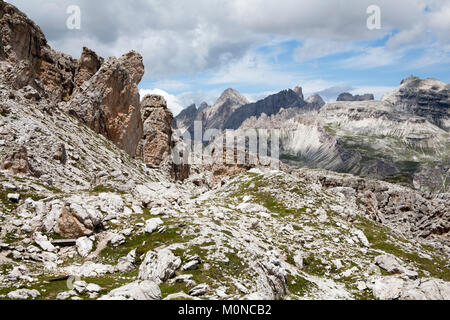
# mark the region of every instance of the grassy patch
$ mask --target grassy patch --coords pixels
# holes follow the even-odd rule
[[[311,282],[300,276],[295,277],[289,274],[287,276],[287,287],[290,293],[303,297],[313,289],[318,287],[315,283]]]

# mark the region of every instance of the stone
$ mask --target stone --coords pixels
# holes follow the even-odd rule
[[[92,250],[93,248],[93,241],[87,237],[84,237],[77,239],[76,244],[77,251],[80,256],[85,258],[86,257],[87,257]]]
[[[107,265],[91,262],[93,261],[88,261],[81,265],[74,265],[63,268],[64,272],[73,276],[86,277],[95,277],[104,275],[114,273],[115,269],[112,265]]]
[[[57,222],[57,233],[66,238],[77,238],[92,235],[97,230],[101,230],[103,227],[103,218],[100,212],[96,209],[83,203],[82,198],[76,196],[68,200],[68,201],[62,209]]]
[[[388,254],[384,254],[386,255],[381,255],[376,257],[375,260],[375,264],[387,272],[391,274],[403,274],[408,277],[412,279],[414,279],[418,277],[418,276],[417,272],[409,270],[406,267],[402,266],[400,260],[396,257],[392,255]]]
[[[169,249],[164,249],[156,253],[153,251],[149,251],[146,255],[144,260],[141,265],[139,269],[139,279],[144,280],[152,280],[158,283],[164,282],[174,276],[176,270],[180,268],[181,264],[181,259],[175,256]]]
[[[48,239],[47,236],[46,236],[39,232],[36,232],[33,236],[33,238],[35,242],[41,249],[45,251],[54,252],[57,250]]]
[[[197,270],[199,267],[199,261],[197,260],[193,260],[185,264],[185,265],[181,268],[186,271],[193,270]]]
[[[17,148],[9,155],[5,156],[2,160],[0,164],[0,170],[7,170],[15,174],[26,174],[30,171],[30,167],[28,161],[28,153],[26,147],[22,146],[22,147]]]
[[[128,284],[119,288],[113,290],[109,293],[98,300],[142,300],[140,301],[149,300],[161,300],[162,298],[160,289],[157,283],[148,279],[143,281],[136,281]]]
[[[158,227],[164,223],[160,218],[154,218],[146,221],[145,230],[146,233],[152,233],[158,229]]]
[[[35,290],[23,289],[18,289],[20,290],[13,291],[7,294],[7,297],[12,300],[21,300],[34,299],[41,295],[40,294],[39,291]]]
[[[12,193],[11,194],[7,194],[7,196],[8,200],[14,203],[18,203],[20,202],[20,198],[21,198],[20,194]]]
[[[123,273],[125,272],[129,272],[133,271],[136,267],[135,265],[136,255],[136,249],[131,251],[130,252],[127,256],[119,258],[118,263],[116,266],[116,270]]]
[[[193,288],[189,291],[189,295],[194,296],[196,297],[205,295],[210,289],[209,285],[207,284],[201,284]]]
[[[119,246],[125,243],[126,242],[126,238],[123,235],[115,233],[110,233],[109,236],[109,242],[115,247]]]

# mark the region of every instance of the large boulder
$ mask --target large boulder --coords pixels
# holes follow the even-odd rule
[[[108,59],[92,77],[77,88],[69,102],[65,105],[65,110],[96,132],[104,136],[130,155],[134,156],[139,142],[143,134],[143,129],[140,104],[140,97],[137,85],[140,81],[144,73],[143,57],[134,50],[118,58],[112,57]],[[84,60],[94,60],[87,63],[82,63],[84,72],[79,74],[82,80],[95,70],[97,60],[86,52]],[[93,67],[86,67],[93,62]]]
[[[139,279],[144,280],[151,280],[155,281],[159,283],[163,282],[169,279],[174,275],[176,270],[180,268],[182,262],[180,258],[174,255],[171,251],[167,249],[163,249],[157,253],[153,251],[149,251],[146,256],[140,267],[139,272]]]
[[[143,118],[144,122],[143,137],[140,141],[136,153],[137,157],[142,158],[145,163],[151,165],[158,166],[170,155],[172,131],[171,125],[173,120],[173,114],[167,107],[167,103],[163,97],[156,95],[146,95],[141,104]]]
[[[91,235],[96,231],[103,229],[103,216],[98,210],[91,206],[84,204],[81,198],[77,197],[72,197],[61,210],[61,212],[57,221],[56,232],[61,236],[67,238],[78,238]]]
[[[161,292],[158,284],[153,281],[149,280],[143,281],[136,281],[128,284],[119,288],[113,290],[108,294],[100,298],[99,300],[157,300],[161,300],[162,298]]]
[[[28,161],[28,156],[26,147],[22,146],[13,151],[11,154],[4,157],[1,162],[0,167],[1,170],[7,170],[15,174],[26,174],[29,172],[30,168]]]

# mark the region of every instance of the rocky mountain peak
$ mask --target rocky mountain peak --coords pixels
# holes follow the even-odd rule
[[[219,106],[223,105],[224,103],[228,101],[232,104],[238,106],[243,105],[249,103],[248,99],[242,95],[236,90],[231,88],[227,88],[221,95],[213,107],[213,108]]]
[[[326,104],[325,102],[320,95],[316,94],[314,94],[306,99],[306,102],[314,109],[319,109],[325,105]]]
[[[293,90],[303,101],[304,97],[302,87],[298,86],[296,86]]]
[[[400,86],[391,93],[386,94],[382,97],[382,101],[389,103],[399,109],[424,117],[434,124],[447,131],[450,131],[450,84],[431,78],[425,79],[421,79],[417,77],[411,76],[402,81]]]

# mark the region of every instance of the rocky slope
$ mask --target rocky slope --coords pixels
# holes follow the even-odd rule
[[[134,87],[142,75],[140,56],[134,52],[104,61],[91,51],[84,49],[80,61],[61,54],[71,67],[67,71],[64,64],[51,65],[55,72],[50,74],[36,72],[31,80],[17,85],[17,70],[43,58],[38,54],[26,55],[18,60],[9,59],[5,52],[25,50],[16,43],[20,37],[40,35],[36,26],[14,7],[0,0],[1,28],[22,36],[15,39],[2,36],[0,62],[0,294],[0,300],[31,299],[87,300],[236,299],[450,299],[449,248],[450,199],[448,193],[432,196],[398,185],[319,170],[303,170],[235,167],[231,176],[224,168],[195,166],[176,171],[169,152],[173,141],[170,125],[173,118],[162,97],[147,96],[140,103]],[[283,111],[286,117],[303,111],[291,108]],[[41,49],[53,53],[41,37]],[[63,74],[55,83],[42,81]],[[174,175],[185,175],[183,181],[174,181]]]

